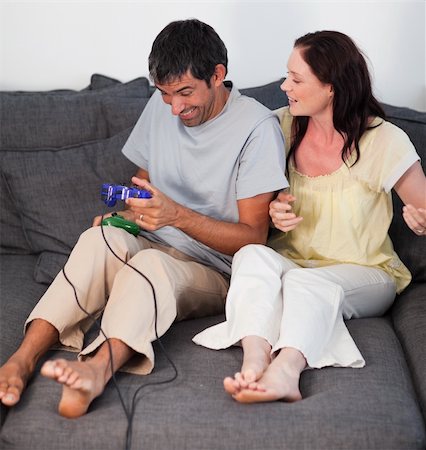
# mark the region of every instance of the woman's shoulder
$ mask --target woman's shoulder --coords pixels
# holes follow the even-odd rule
[[[291,137],[291,128],[293,117],[290,113],[288,105],[284,107],[280,108],[273,111],[279,118],[280,124],[285,140],[286,151],[287,153],[290,147]]]
[[[364,133],[359,144],[360,156],[358,161],[349,168],[352,175],[359,177],[376,190],[380,190],[385,186],[390,175],[405,161],[412,161],[417,160],[418,156],[414,147],[408,136],[402,129],[390,122],[380,117],[375,117],[370,123],[368,128]],[[355,153],[353,152],[350,158],[355,158]]]
[[[373,117],[370,121],[369,125],[365,133],[387,141],[396,139],[405,141],[409,140],[408,136],[405,131],[400,128],[396,125],[389,121],[380,117]]]
[[[288,106],[286,106],[273,110],[273,113],[278,116],[280,123],[283,123],[283,121],[291,121],[293,117],[290,113],[289,108]]]

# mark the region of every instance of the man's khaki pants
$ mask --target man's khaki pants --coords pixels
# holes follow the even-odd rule
[[[101,227],[90,228],[81,235],[64,268],[67,276],[76,289],[76,295],[61,271],[28,317],[25,327],[34,319],[41,318],[52,324],[59,332],[60,344],[71,351],[79,351],[80,360],[93,352],[106,340],[102,333],[82,351],[84,334],[94,322],[79,306],[76,299],[87,312],[98,317],[103,313],[101,327],[107,337],[119,339],[138,353],[121,370],[141,374],[148,374],[154,366],[154,352],[151,344],[156,338],[155,327],[159,337],[164,334],[175,320],[219,314],[223,311],[229,282],[227,278],[212,268],[199,263],[178,250],[152,242],[140,236],[136,237],[119,228],[108,226],[103,229],[107,241],[114,252],[149,279],[155,289],[155,298],[149,282],[139,273],[118,259],[107,246],[103,237]]]

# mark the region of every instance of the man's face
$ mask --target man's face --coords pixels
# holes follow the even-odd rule
[[[185,75],[166,84],[156,84],[162,95],[163,101],[167,104],[171,105],[172,114],[179,116],[183,124],[188,127],[192,127],[197,126],[211,119],[220,113],[223,108],[224,104],[220,95],[218,95],[219,89],[223,89],[222,82],[218,83],[215,74],[211,77],[210,88],[205,81],[194,78],[189,71]]]

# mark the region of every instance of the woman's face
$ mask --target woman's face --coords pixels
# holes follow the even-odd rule
[[[282,84],[281,89],[288,95],[290,113],[294,116],[306,116],[313,117],[325,114],[332,114],[333,110],[333,90],[331,84],[327,84],[323,83],[315,76],[310,67],[303,59],[301,49],[294,48],[288,60],[288,76]]]

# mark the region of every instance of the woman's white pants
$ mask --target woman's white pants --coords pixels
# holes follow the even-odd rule
[[[305,357],[309,367],[318,368],[328,366],[363,367],[365,362],[345,324],[343,319],[357,318],[382,315],[391,305],[395,297],[396,287],[392,278],[380,269],[350,264],[343,264],[314,268],[302,268],[266,246],[258,245],[248,245],[240,250],[234,257],[233,262],[231,284],[226,303],[226,321],[205,330],[193,338],[195,343],[214,349],[220,349],[239,344],[241,339],[247,336],[258,336],[267,340],[272,347],[272,353],[286,347],[297,348]]]

